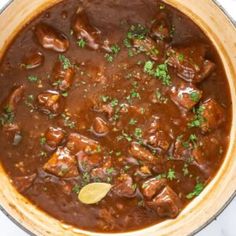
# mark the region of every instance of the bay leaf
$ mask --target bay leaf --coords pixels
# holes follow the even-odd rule
[[[94,204],[102,200],[108,193],[112,187],[112,185],[108,183],[90,183],[82,188],[78,195],[78,198],[82,203],[87,204]]]

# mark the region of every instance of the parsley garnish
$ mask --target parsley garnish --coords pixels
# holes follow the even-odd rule
[[[79,39],[81,40],[77,41],[77,45],[81,48],[84,48],[86,45],[86,41],[83,39]]]
[[[200,94],[198,92],[194,91],[190,93],[190,99],[194,102],[198,102],[200,99]]]
[[[63,69],[66,70],[70,68],[71,66],[72,68],[72,65],[69,59],[65,56],[61,54],[59,55],[59,59],[63,66]]]
[[[38,77],[36,76],[28,76],[28,80],[31,82],[37,82],[38,81]]]
[[[196,127],[200,127],[204,121],[203,112],[205,108],[204,106],[199,106],[199,107],[196,111],[194,107],[193,112],[195,113],[194,120],[189,123],[188,122],[188,127],[191,128]]]
[[[167,175],[167,179],[171,180],[171,181],[175,179],[176,179],[175,170],[171,169],[169,169]]]
[[[187,199],[191,199],[197,196],[202,192],[204,188],[204,184],[200,183],[197,183],[194,188],[193,192],[189,193],[186,197]]]

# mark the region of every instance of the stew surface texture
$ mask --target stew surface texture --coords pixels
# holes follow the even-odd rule
[[[176,217],[187,204],[201,193],[204,188],[212,179],[223,162],[228,146],[231,122],[231,100],[228,83],[222,63],[212,43],[191,20],[178,11],[160,1],[148,0],[83,0],[66,0],[45,11],[23,28],[10,45],[1,61],[0,68],[0,100],[1,104],[0,123],[0,138],[1,162],[17,190],[39,208],[65,223],[71,224],[82,229],[99,232],[120,232],[136,230]]]

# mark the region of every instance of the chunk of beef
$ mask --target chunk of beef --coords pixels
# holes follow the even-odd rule
[[[174,218],[178,215],[180,211],[182,206],[181,201],[177,194],[168,186],[166,186],[162,191],[162,192],[155,197],[152,201],[147,203],[148,205],[156,211],[159,216],[164,218],[166,217],[170,218]]]
[[[17,106],[19,102],[20,102],[24,95],[25,87],[22,85],[18,87],[13,90],[9,96],[6,102],[6,106],[5,104],[6,109],[10,112],[15,112]]]
[[[167,61],[170,66],[176,69],[177,75],[184,80],[188,82],[194,83],[198,83],[209,76],[213,71],[215,67],[213,63],[208,60],[205,59],[206,52],[206,48],[204,45],[200,44],[195,44],[197,45],[189,46],[184,48],[180,48],[170,49],[168,52],[169,57]]]
[[[160,13],[159,13],[154,22],[152,25],[151,30],[151,36],[159,40],[170,40],[171,38],[171,27],[169,21],[168,23],[168,18],[166,13],[162,12]]]
[[[165,126],[164,126],[160,123],[160,119],[157,117],[152,117],[149,124],[147,129],[145,131],[143,136],[145,145],[151,146],[152,148],[156,149],[160,149],[164,151],[167,151],[169,148],[171,143],[171,139],[169,135],[168,135],[169,129],[164,130]]]
[[[151,163],[156,163],[156,157],[148,150],[146,148],[135,142],[132,142],[131,145],[131,149],[130,147],[129,152],[131,155],[139,160]]]
[[[143,52],[150,56],[153,60],[157,60],[158,59],[159,49],[156,47],[158,46],[156,42],[149,37],[144,38],[146,39],[133,39],[133,45],[138,51]]]
[[[112,166],[112,161],[111,157],[106,157],[103,162],[102,167],[94,168],[91,172],[91,176],[94,180],[107,181],[109,182],[114,175],[116,175],[116,171],[115,170]]]
[[[76,14],[72,25],[73,33],[74,31],[77,40],[83,39],[86,41],[86,45],[95,50],[96,50],[99,48],[99,44],[97,43],[97,39],[100,32],[95,28],[92,26],[86,13],[84,9],[79,9]]]
[[[17,177],[13,178],[13,181],[18,191],[21,193],[25,192],[28,188],[29,189],[35,179],[37,175],[35,174],[34,174],[27,176]]]
[[[88,154],[82,151],[78,153],[77,154],[78,163],[80,170],[80,171],[85,172],[89,172],[95,168],[100,166],[102,162],[102,158],[101,155],[97,154]]]
[[[60,144],[63,140],[65,136],[65,132],[60,128],[49,127],[45,134],[46,142],[47,145],[52,149],[56,149]]]
[[[44,165],[43,168],[45,171],[50,173],[59,177],[68,178],[74,177],[78,176],[79,173],[77,168],[77,164],[76,157],[70,153],[70,152],[67,148],[63,147],[59,147],[57,150]]]
[[[200,100],[202,96],[202,91],[196,88],[194,85],[185,83],[181,83],[180,85],[171,89],[171,94],[170,96],[173,102],[179,107],[185,108],[187,110],[191,110]]]
[[[44,62],[44,56],[41,52],[36,50],[36,51],[31,52],[25,56],[23,60],[23,64],[26,69],[34,69],[40,67]]]
[[[96,141],[85,136],[81,135],[77,133],[71,133],[68,138],[67,147],[71,152],[75,154],[81,151],[83,151],[90,154],[97,153],[97,152],[100,147],[99,143]]]
[[[212,157],[211,153],[216,151],[215,150],[220,147],[219,146],[219,140],[220,138],[215,136],[210,135],[206,135],[202,136],[198,136],[196,140],[197,141],[191,142],[183,138],[182,139],[178,138],[175,143],[174,148],[173,158],[175,159],[187,161],[193,164],[202,165],[206,165],[207,163]]]
[[[53,27],[43,23],[41,23],[37,25],[35,29],[35,34],[37,38],[37,39],[41,46],[47,49],[50,49],[57,52],[64,52],[68,50],[69,46],[69,41],[65,35],[58,30],[53,28]]]
[[[202,105],[201,104],[203,121],[201,125],[201,128],[203,132],[208,132],[215,129],[221,125],[225,120],[225,116],[224,109],[213,99],[208,99]]]
[[[99,107],[94,107],[94,110],[98,112],[105,113],[108,118],[111,118],[113,116],[114,112],[114,108],[109,104],[104,104]]]
[[[150,200],[166,186],[167,186],[167,180],[165,179],[159,179],[153,178],[146,181],[142,184],[142,191],[144,196],[149,200]]]
[[[48,114],[52,113],[57,114],[62,110],[62,106],[61,95],[58,93],[53,91],[49,91],[38,95],[38,102],[40,110],[44,113],[48,115]]]
[[[73,67],[71,67],[64,69],[63,63],[59,61],[55,63],[55,65],[53,69],[52,76],[51,75],[53,85],[55,85],[59,90],[64,91],[68,90],[71,86],[73,82],[73,78],[75,74],[75,71]]]
[[[96,117],[93,123],[93,126],[92,127],[95,134],[99,136],[104,136],[109,132],[109,128],[107,123],[101,118],[100,117]]]
[[[136,186],[133,182],[132,176],[131,178],[128,174],[122,174],[116,179],[114,187],[112,189],[114,193],[120,197],[125,197],[130,198],[135,197],[136,190]]]

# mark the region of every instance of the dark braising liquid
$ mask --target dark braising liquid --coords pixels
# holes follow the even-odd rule
[[[186,205],[201,193],[204,188],[211,180],[221,165],[228,147],[231,118],[231,101],[227,79],[220,58],[211,42],[191,20],[178,11],[160,1],[148,0],[88,0],[84,1],[66,0],[45,11],[24,27],[8,48],[0,64],[0,92],[1,110],[0,121],[1,125],[0,138],[1,162],[16,188],[35,205],[63,222],[88,230],[102,232],[121,232],[140,229],[177,216]],[[112,187],[109,193],[98,203],[90,205],[84,204],[77,198],[81,188],[92,182],[111,183]]]

